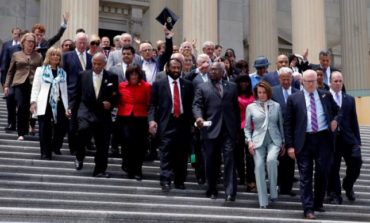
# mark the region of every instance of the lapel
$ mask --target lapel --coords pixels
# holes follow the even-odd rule
[[[90,97],[94,97],[92,98],[96,99],[94,87],[93,80],[93,72],[91,69],[91,72],[87,73],[89,75],[86,75],[86,83],[88,87],[87,89],[90,89]],[[82,79],[84,79],[83,77]]]
[[[100,88],[98,97],[97,97],[98,99],[104,95],[104,93],[106,90],[108,82],[108,74],[104,71],[106,70],[103,70],[103,74]]]
[[[298,103],[302,105],[303,116],[306,121],[307,119],[307,108],[304,92],[302,91],[300,91],[298,95],[299,95],[298,102],[301,101],[301,103]]]
[[[182,78],[179,79],[180,84],[181,98],[182,104],[184,105],[186,91],[184,81],[183,82]]]
[[[77,64],[78,68],[78,71],[83,71],[83,69],[79,59],[79,57],[76,51],[73,52],[75,53],[71,54],[73,55],[71,56],[75,58],[72,58],[73,63]]]
[[[328,114],[328,110],[326,105],[327,104],[323,102],[326,100],[328,99],[324,99],[328,96],[326,93],[321,93],[323,92],[318,91],[318,94],[323,108],[325,115]]]
[[[278,97],[279,103],[282,104],[286,105],[286,104],[283,91],[283,87],[280,85],[279,84]]]
[[[166,94],[168,95],[167,97],[169,100],[171,107],[173,102],[170,86],[170,83],[168,77],[166,77],[163,82]]]

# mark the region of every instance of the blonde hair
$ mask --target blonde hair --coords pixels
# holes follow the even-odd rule
[[[27,37],[32,37],[34,40],[34,47],[33,49],[37,48],[36,47],[36,38],[35,34],[31,33],[28,33],[24,34],[21,40],[21,45],[23,50],[24,46],[24,42],[25,42]]]
[[[47,50],[43,64],[46,65],[50,65],[50,58],[52,54],[55,54],[59,56],[60,57],[60,61],[58,65],[59,67],[63,66],[62,59],[62,50],[60,48],[52,47]]]

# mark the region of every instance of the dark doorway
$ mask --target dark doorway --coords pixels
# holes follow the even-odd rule
[[[120,35],[126,31],[107,30],[109,29],[99,29],[99,34],[100,38],[104,36],[108,36],[110,40],[111,46],[113,46],[113,40],[114,36],[119,35]]]

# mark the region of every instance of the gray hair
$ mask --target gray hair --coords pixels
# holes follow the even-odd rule
[[[278,72],[279,77],[281,74],[285,74],[288,73],[292,75],[293,72],[291,68],[287,67],[283,67],[279,69]]]
[[[209,61],[210,61],[210,59],[208,55],[206,54],[199,54],[196,61],[198,66],[198,64],[199,64],[201,60],[205,59]]]
[[[83,33],[84,32],[80,32],[78,33],[77,33],[75,37],[75,41],[79,40],[80,39],[86,39],[86,42],[88,38],[87,34]]]
[[[332,56],[332,52],[329,50],[321,50],[319,53],[319,57],[323,56],[327,56],[331,57]]]
[[[91,61],[93,62],[94,59],[99,59],[103,61],[105,63],[107,63],[107,58],[104,53],[100,52],[96,52],[98,53],[94,54]]]
[[[206,48],[207,46],[211,46],[215,47],[215,43],[211,41],[205,41],[202,46],[202,48]]]

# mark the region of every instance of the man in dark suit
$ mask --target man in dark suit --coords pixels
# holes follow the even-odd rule
[[[8,70],[10,63],[11,57],[13,53],[21,50],[20,44],[21,30],[21,29],[16,27],[12,29],[12,40],[7,41],[3,44],[2,49],[0,56],[0,62],[1,82],[2,86],[4,86]],[[8,124],[5,128],[6,131],[14,131],[16,128],[16,105],[15,101],[13,88],[11,87],[8,94],[6,98],[7,109],[8,115]]]
[[[282,111],[283,118],[285,119],[287,110],[286,107],[287,100],[289,95],[293,94],[299,90],[292,87],[291,84],[293,80],[292,74],[292,70],[288,67],[283,67],[278,70],[280,84],[272,88],[272,100],[278,102]],[[294,179],[295,160],[290,158],[287,153],[283,149],[284,152],[280,155],[279,159],[278,172],[278,180],[279,190],[280,194],[287,194],[293,196],[296,194],[292,190],[293,183]]]
[[[110,139],[111,119],[111,111],[114,106],[118,90],[118,77],[104,70],[107,60],[104,54],[99,52],[93,56],[92,62],[93,66],[92,70],[87,70],[79,73],[76,87],[71,95],[69,103],[69,110],[77,110],[78,128],[78,148],[76,152],[75,168],[78,170],[82,169],[85,155],[85,147],[90,143],[91,136],[94,137],[95,147],[96,145],[95,166],[93,174],[94,177],[110,177],[106,172],[108,161],[108,151]]]
[[[92,67],[91,59],[92,59],[91,55],[86,52],[87,44],[87,37],[85,33],[78,33],[75,38],[76,50],[68,52],[63,55],[63,67],[67,74],[68,97],[70,98],[77,87],[78,81],[78,74],[82,71],[91,69]],[[71,110],[72,114],[71,118],[69,122],[68,138],[69,148],[72,155],[77,149],[77,145],[78,140],[76,135],[77,131],[78,124],[77,117],[77,109],[74,108]]]
[[[332,61],[332,53],[328,50],[323,50],[319,52],[319,64],[310,64],[311,69],[314,70],[318,67],[322,68],[324,72],[324,83],[328,85],[329,85],[331,75],[334,71],[338,71],[338,69],[337,69],[331,65]]]
[[[204,142],[205,165],[206,177],[208,185],[206,196],[216,200],[218,194],[217,189],[217,177],[220,163],[219,158],[222,152],[224,163],[224,181],[226,201],[234,201],[236,194],[236,175],[234,167],[234,149],[240,123],[240,119],[237,89],[236,84],[221,80],[225,69],[223,64],[217,61],[211,65],[209,73],[210,81],[199,86],[196,92],[193,104],[193,115],[196,120],[196,124],[201,130]],[[210,126],[204,126],[205,121],[211,121]]]
[[[304,89],[288,97],[287,108],[284,125],[286,147],[289,157],[297,159],[298,167],[300,175],[300,189],[305,218],[312,219],[316,218],[314,211],[324,212],[323,201],[325,194],[328,173],[330,166],[330,160],[332,156],[333,138],[332,132],[337,128],[337,120],[341,119],[337,115],[339,109],[329,92],[317,90],[317,75],[315,71],[311,70],[306,70],[303,74],[303,83]],[[312,187],[313,161],[315,161],[315,188],[313,193]]]
[[[270,72],[265,75],[264,74],[263,80],[267,81],[272,87],[276,86],[280,84],[278,70],[283,67],[288,67],[289,65],[289,61],[287,56],[283,54],[282,54],[277,57],[276,66],[276,70],[272,72]]]
[[[328,188],[329,202],[333,204],[342,204],[340,176],[339,174],[341,163],[342,156],[343,157],[347,167],[345,176],[343,179],[343,188],[349,201],[353,201],[356,199],[353,187],[354,184],[359,177],[362,163],[361,152],[361,142],[359,126],[357,118],[355,102],[353,97],[344,93],[342,90],[343,84],[343,78],[341,73],[337,71],[332,73],[330,80],[330,92],[333,96],[334,99],[340,108],[341,115],[346,118],[341,119],[338,124],[338,130],[335,139],[335,150],[333,158],[333,161],[329,177]]]
[[[173,45],[172,38],[174,34],[174,33],[168,30],[166,26],[163,26],[163,30],[165,35],[165,52],[157,57],[153,57],[153,48],[151,44],[147,42],[145,42],[141,43],[139,49],[141,57],[141,61],[139,65],[143,68],[142,69],[145,73],[146,80],[147,82],[152,84],[156,79],[157,73],[163,70],[164,66],[170,58],[172,54],[173,50]]]
[[[36,37],[36,49],[40,54],[41,52],[42,57],[45,58],[46,51],[58,41],[60,40],[60,39],[63,35],[67,27],[67,23],[70,15],[68,11],[63,14],[63,22],[60,27],[56,35],[55,35],[49,39],[45,39],[45,33],[46,31],[44,25],[40,24],[35,24],[32,28],[32,33],[34,33]]]
[[[160,163],[160,183],[162,187],[162,191],[167,192],[171,189],[171,178],[174,174],[174,184],[176,189],[186,189],[184,184],[187,173],[187,167],[188,153],[190,145],[190,129],[192,117],[191,109],[193,98],[193,91],[192,84],[188,81],[179,77],[181,72],[181,62],[176,59],[170,59],[166,66],[167,73],[167,77],[153,83],[151,95],[151,99],[148,116],[149,126],[149,132],[153,135],[157,135],[159,139]]]

